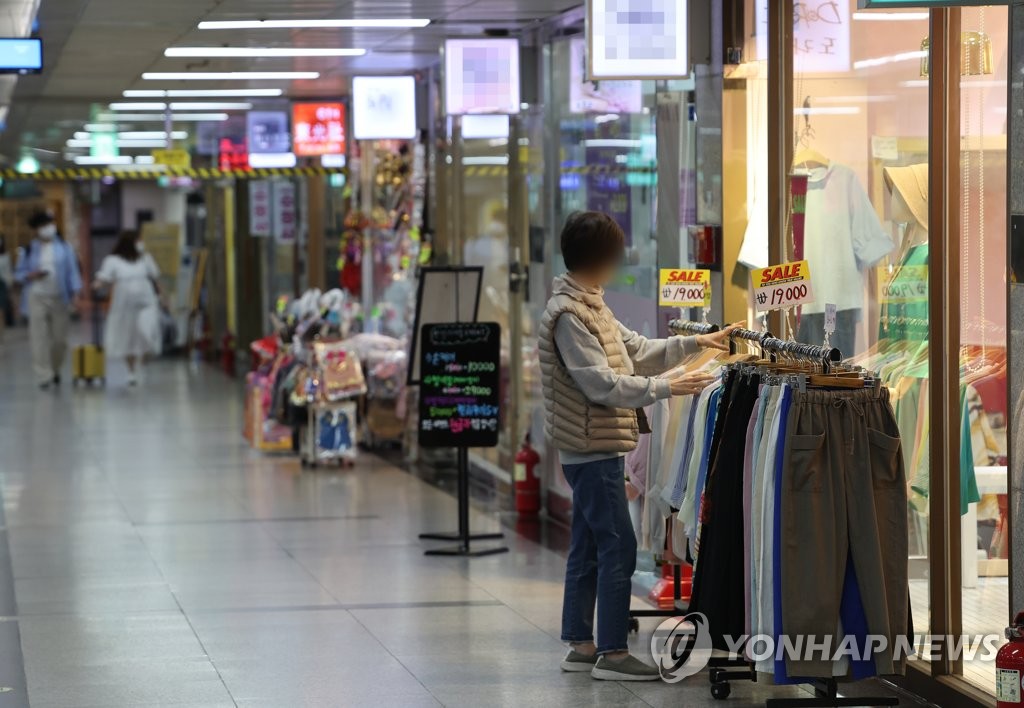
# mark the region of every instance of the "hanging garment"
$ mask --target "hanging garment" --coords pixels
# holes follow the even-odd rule
[[[852,555],[870,633],[888,638],[890,648],[908,625],[907,537],[907,496],[899,431],[888,397],[887,389],[848,392],[816,391],[794,392],[782,468],[780,572],[782,626],[788,636],[823,636],[838,624],[847,555]],[[832,661],[786,659],[788,676],[831,677]],[[873,657],[879,673],[890,674],[903,670],[889,651],[877,651]]]

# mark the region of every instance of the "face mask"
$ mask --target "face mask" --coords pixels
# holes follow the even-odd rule
[[[54,238],[57,233],[57,227],[53,224],[48,224],[41,227],[38,231],[39,237],[45,240],[50,240]]]
[[[145,252],[145,248],[144,245],[141,241],[137,241],[139,242],[136,242],[136,248],[137,252],[141,254]]]

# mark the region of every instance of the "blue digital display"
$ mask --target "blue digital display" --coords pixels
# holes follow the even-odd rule
[[[0,73],[10,73],[25,74],[41,72],[43,67],[42,42],[39,38],[0,38]]]

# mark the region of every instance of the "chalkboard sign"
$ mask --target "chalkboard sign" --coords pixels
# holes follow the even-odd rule
[[[425,324],[422,328],[420,366],[419,443],[422,447],[495,447],[498,443],[500,399],[500,326],[495,323],[464,323]]]

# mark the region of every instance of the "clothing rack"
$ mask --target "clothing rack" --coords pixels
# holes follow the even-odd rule
[[[716,324],[705,322],[695,322],[679,319],[672,319],[667,326],[677,334],[697,335],[714,333],[720,331],[720,327]]]
[[[731,331],[730,352],[735,353],[735,338],[755,342],[761,347],[763,356],[770,356],[771,361],[776,361],[779,354],[820,363],[825,373],[829,372],[833,364],[841,362],[843,357],[840,349],[777,339],[768,331],[758,332],[741,328]],[[833,678],[824,679],[808,678],[806,682],[814,688],[814,696],[805,698],[780,698],[766,699],[766,708],[841,708],[857,706],[899,706],[899,699],[894,696],[873,696],[846,698],[838,696],[838,681]],[[728,698],[731,692],[731,681],[758,681],[754,663],[742,657],[713,657],[709,662],[709,679],[712,697],[719,701]]]

